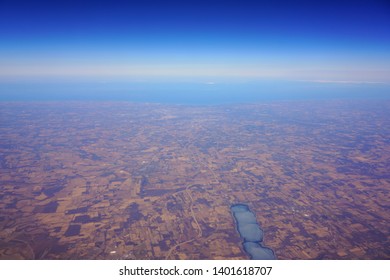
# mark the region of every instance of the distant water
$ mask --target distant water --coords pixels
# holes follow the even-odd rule
[[[244,249],[252,259],[257,260],[269,260],[276,259],[274,252],[270,248],[264,247],[261,243],[263,240],[263,231],[258,224],[255,216],[250,210],[248,206],[243,204],[236,204],[231,207],[231,210],[236,221],[237,229],[244,241],[243,244]]]
[[[238,103],[246,103],[271,100],[324,99],[334,98],[351,99],[359,98],[368,99],[390,99],[390,85],[384,84],[332,84],[308,82],[278,81],[268,81],[233,82],[227,81],[217,82],[112,82],[96,81],[92,82],[68,81],[54,81],[0,82],[0,101],[57,101],[74,100],[147,102],[202,105],[203,104]]]

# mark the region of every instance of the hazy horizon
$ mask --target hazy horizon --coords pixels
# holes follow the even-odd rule
[[[150,1],[139,3],[131,1],[117,1],[110,3],[103,1],[64,2],[36,1],[3,1],[0,5],[0,100],[25,100],[110,99],[112,95],[115,100],[138,100],[155,101],[150,95],[157,95],[159,100],[173,101],[172,95],[188,96],[197,100],[196,94],[210,95],[223,102],[223,94],[229,102],[234,92],[236,101],[260,100],[272,98],[280,99],[313,98],[330,96],[334,98],[374,97],[387,98],[390,86],[390,7],[383,1],[359,1],[351,3],[347,1],[299,1],[293,4],[283,0],[265,4],[261,1],[166,1],[162,2]]]

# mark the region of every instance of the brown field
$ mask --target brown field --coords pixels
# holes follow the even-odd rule
[[[331,101],[277,102],[243,105],[198,106],[100,102],[36,103],[0,103],[0,259],[247,259],[229,209],[233,203],[248,203],[265,233],[264,245],[274,250],[278,259],[390,259],[390,101],[356,101]]]

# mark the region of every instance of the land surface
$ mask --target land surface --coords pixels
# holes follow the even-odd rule
[[[244,203],[250,206],[264,232],[264,245],[274,250],[278,259],[390,259],[390,171],[390,101],[333,100],[318,101],[275,102],[241,105],[195,106],[136,103],[84,102],[0,103],[0,259],[247,259],[229,207],[235,203]]]

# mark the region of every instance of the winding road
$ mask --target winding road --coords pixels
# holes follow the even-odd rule
[[[185,188],[185,193],[187,194],[191,201],[190,208],[191,215],[196,225],[198,230],[198,234],[197,239],[198,238],[202,237],[203,232],[195,215],[193,209],[194,202],[193,198],[189,189],[192,187],[197,186],[195,185],[190,185]],[[194,238],[177,244],[169,250],[167,254],[165,260],[169,259],[173,251],[174,251],[179,247],[182,245],[189,243],[195,240],[196,238]]]

